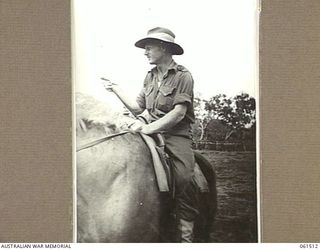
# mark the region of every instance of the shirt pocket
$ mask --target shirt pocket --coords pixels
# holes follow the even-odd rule
[[[148,86],[145,91],[146,108],[147,109],[152,109],[154,100],[153,93],[152,95],[154,87],[153,85],[149,86]]]
[[[175,88],[170,86],[162,86],[159,90],[159,94],[157,102],[157,108],[165,112],[168,112],[172,110],[173,108],[174,98],[174,94]]]

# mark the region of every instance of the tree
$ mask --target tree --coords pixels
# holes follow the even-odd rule
[[[229,127],[220,120],[216,119],[211,119],[208,124],[206,128],[205,135],[206,133],[206,140],[213,142],[216,141],[224,141],[226,135],[229,129]]]
[[[205,107],[210,117],[220,120],[226,127],[229,127],[228,131],[225,135],[225,140],[231,140],[244,142],[248,133],[248,129],[252,127],[255,123],[255,99],[244,92],[240,94],[229,98],[224,94],[220,94],[213,97],[208,101],[206,102]]]
[[[234,128],[237,129],[248,128],[252,126],[255,122],[255,112],[256,107],[255,104],[255,99],[247,94],[245,93],[241,93],[241,94],[234,97],[235,107],[235,121]]]
[[[251,145],[255,138],[255,115],[255,99],[247,94],[246,93],[242,93],[233,97],[228,97],[224,94],[219,94],[207,100],[202,99],[200,94],[198,93],[194,99],[195,122],[193,126],[193,138],[197,148],[198,142],[203,140],[214,141],[226,141],[242,142],[244,150],[246,150],[246,143],[250,141]]]
[[[208,113],[205,109],[204,106],[206,102],[205,100],[201,99],[201,94],[199,93],[197,93],[194,99],[194,106],[195,118],[195,122],[193,126],[193,132],[194,140],[196,141],[200,141],[204,139],[205,131],[211,119],[210,118],[208,115]]]
[[[230,122],[230,118],[232,114],[233,110],[232,106],[232,100],[229,98],[224,94],[219,94],[215,96],[214,96],[208,101],[206,101],[205,106],[205,110],[209,111],[208,112],[208,115],[213,119],[218,119],[227,124]]]
[[[233,129],[237,130],[250,127],[255,121],[255,99],[247,94],[246,93],[242,93],[234,97],[229,98],[224,94],[220,94],[213,97],[205,103],[205,110],[207,110],[210,117],[218,119]]]

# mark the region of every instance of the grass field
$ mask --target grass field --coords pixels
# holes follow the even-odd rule
[[[257,242],[257,211],[256,188],[256,156],[255,152],[237,152],[215,151],[208,151],[204,150],[200,152],[205,156],[206,156],[214,167],[216,172],[217,178],[218,204],[218,210],[212,233],[210,234],[211,242]]]

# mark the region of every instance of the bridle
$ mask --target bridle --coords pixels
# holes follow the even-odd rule
[[[76,149],[76,152],[78,152],[85,149],[95,146],[101,143],[109,140],[115,137],[126,134],[127,133],[132,133],[132,131],[126,130],[122,131],[121,132],[109,135],[100,139],[95,140],[91,142],[85,144],[81,146]]]

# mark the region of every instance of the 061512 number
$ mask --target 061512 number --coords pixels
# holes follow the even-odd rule
[[[304,244],[300,244],[300,248],[305,249],[318,249],[319,247],[320,246],[316,243],[302,243]]]

